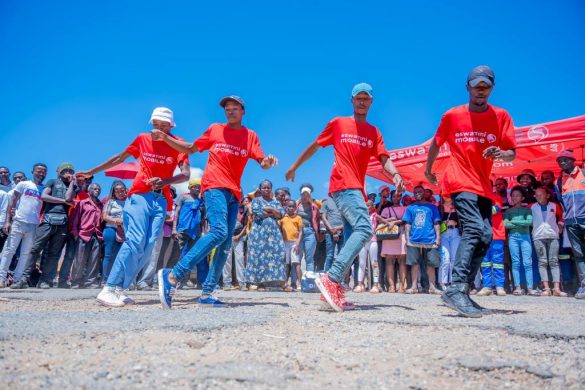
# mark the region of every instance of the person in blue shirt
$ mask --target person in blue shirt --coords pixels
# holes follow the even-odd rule
[[[425,189],[421,186],[416,186],[413,191],[415,202],[407,207],[402,220],[405,225],[405,235],[407,243],[407,265],[411,265],[411,277],[412,283],[410,288],[404,292],[412,295],[418,293],[418,280],[419,270],[422,266],[423,272],[423,286],[425,277],[425,268],[428,279],[428,292],[432,294],[440,294],[435,282],[436,279],[435,270],[440,264],[440,255],[439,250],[440,244],[440,228],[441,218],[438,208],[425,200]]]

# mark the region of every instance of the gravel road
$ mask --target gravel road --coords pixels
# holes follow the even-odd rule
[[[496,311],[480,319],[463,319],[442,304],[438,296],[389,294],[348,294],[348,298],[359,305],[357,310],[340,314],[322,310],[317,294],[269,292],[223,292],[219,295],[231,305],[223,309],[198,309],[194,298],[199,291],[181,290],[171,311],[162,311],[156,292],[133,292],[137,305],[114,309],[98,306],[94,300],[98,290],[47,290],[29,289],[24,291],[0,290],[0,380],[6,388],[159,388],[169,384],[176,388],[218,389],[386,388],[443,389],[448,386],[461,389],[523,389],[531,387],[541,389],[581,389],[585,387],[585,302],[570,298],[536,297],[478,297],[476,301]]]

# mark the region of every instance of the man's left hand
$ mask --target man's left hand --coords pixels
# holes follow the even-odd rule
[[[153,177],[146,182],[151,185],[152,185],[152,189],[155,190],[159,190],[163,188],[164,186],[164,182],[162,178],[158,177]]]

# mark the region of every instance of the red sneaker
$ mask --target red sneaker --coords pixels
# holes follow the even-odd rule
[[[331,281],[327,273],[321,276],[315,280],[317,286],[321,292],[327,302],[335,311],[339,312],[343,312],[344,308],[343,301],[344,303],[344,294],[339,284]]]

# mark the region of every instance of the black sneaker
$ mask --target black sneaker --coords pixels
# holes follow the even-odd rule
[[[441,296],[441,298],[449,308],[453,309],[463,316],[470,318],[482,318],[482,311],[474,306],[467,293],[467,284],[452,284]]]
[[[18,281],[13,283],[10,287],[12,289],[24,289],[28,288],[28,284],[26,281],[20,280]]]

